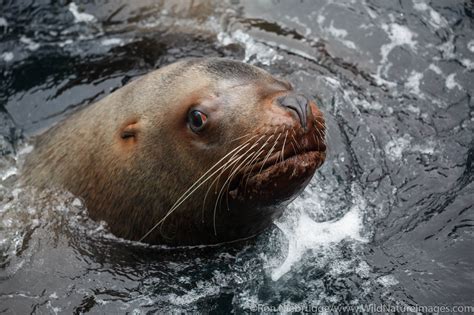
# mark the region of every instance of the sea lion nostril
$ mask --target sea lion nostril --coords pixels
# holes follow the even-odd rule
[[[298,116],[302,127],[306,129],[307,123],[308,112],[309,106],[309,100],[304,96],[300,94],[290,94],[279,98],[278,103],[282,106],[294,111]]]

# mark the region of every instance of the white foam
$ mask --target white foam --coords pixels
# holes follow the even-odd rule
[[[358,275],[363,278],[369,278],[371,274],[371,267],[365,261],[361,261],[355,270]]]
[[[309,36],[312,32],[311,28],[308,27],[305,23],[301,22],[299,18],[296,16],[288,16],[287,14],[286,18],[296,24],[303,28],[305,31],[304,37],[305,35],[305,37]]]
[[[404,152],[420,153],[423,154],[433,155],[435,151],[436,144],[432,141],[428,140],[422,144],[412,144],[413,138],[408,134],[404,134],[403,137],[396,139],[390,141],[385,145],[384,150],[388,158],[394,161],[399,160],[402,158]],[[412,109],[415,111],[419,111],[419,109]]]
[[[290,47],[284,44],[270,41],[267,41],[265,44],[272,47],[272,51],[274,46],[282,50],[290,52],[293,54],[300,56],[307,59],[312,60],[317,63],[317,59],[313,55],[308,53],[300,49],[297,49],[293,47]],[[276,59],[280,59],[283,58],[279,55],[278,54]]]
[[[428,11],[430,15],[428,21],[433,27],[437,29],[441,27],[445,27],[449,25],[448,24],[445,18],[440,15],[440,14],[427,4],[424,2],[419,0],[415,0],[414,3],[414,9],[415,9],[421,12]]]
[[[382,276],[377,279],[377,282],[384,286],[384,287],[388,287],[393,286],[399,283],[395,278],[393,275],[384,275],[386,276]]]
[[[335,27],[334,28],[333,22],[332,20],[328,29],[327,27],[327,29],[331,35],[336,36],[334,37],[344,38],[346,37],[348,33],[347,31],[343,29],[339,29]]]
[[[382,24],[382,28],[388,35],[390,42],[381,46],[381,60],[379,65],[377,69],[377,73],[374,77],[378,84],[385,84],[392,87],[396,84],[386,80],[381,77],[386,76],[389,69],[391,65],[388,61],[388,56],[393,49],[398,46],[407,46],[416,52],[416,47],[417,43],[414,39],[417,35],[405,26],[394,23],[389,24]]]
[[[320,14],[317,16],[317,22],[320,26],[321,25],[323,24],[325,20],[325,16]]]
[[[431,63],[428,68],[429,69],[433,71],[434,72],[439,75],[443,75],[443,73],[441,69],[436,65],[432,63]]]
[[[431,20],[436,26],[441,27],[447,26],[447,21],[436,11],[432,9],[431,8],[430,13]]]
[[[0,27],[8,27],[8,23],[6,19],[2,17],[0,17]]]
[[[376,19],[377,17],[377,13],[369,7],[371,6],[366,3],[364,3],[364,7],[366,11],[371,19]]]
[[[423,74],[419,72],[413,71],[412,71],[405,84],[405,87],[412,93],[423,99],[425,98],[423,93],[421,92],[420,87],[420,82],[423,77]]]
[[[418,10],[419,11],[423,11],[428,10],[429,7],[428,6],[425,2],[419,1],[415,1],[414,4],[414,9]]]
[[[472,40],[467,43],[467,47],[473,54],[474,52],[474,40]]]
[[[402,157],[404,151],[406,151],[411,142],[412,138],[410,135],[406,134],[403,137],[396,139],[390,141],[385,145],[384,150],[388,157],[392,160],[400,160]]]
[[[341,85],[340,81],[335,78],[325,76],[324,79],[327,82],[334,87],[338,87],[337,88],[341,86]]]
[[[419,113],[421,112],[419,108],[414,106],[415,105],[410,104],[407,106],[407,110],[417,115],[421,114]]]
[[[123,40],[119,38],[107,38],[109,39],[104,39],[101,41],[101,45],[106,46],[114,46],[123,45]]]
[[[407,45],[415,51],[417,43],[414,39],[417,35],[408,28],[408,27],[394,23],[389,25],[385,24],[382,24],[382,29],[384,29],[388,34],[391,42],[387,44],[382,46],[381,51],[383,56],[386,56],[390,50],[397,46]]]
[[[196,283],[196,288],[187,292],[181,296],[173,293],[168,294],[168,301],[175,305],[188,305],[196,302],[206,297],[211,296],[218,294],[220,290],[219,286],[209,286],[209,283],[203,281],[199,281],[201,282]]]
[[[444,43],[438,46],[438,48],[441,52],[444,58],[447,59],[454,59],[456,56],[454,52],[455,48],[454,43],[454,35],[450,35],[449,39]]]
[[[26,145],[22,146],[18,152],[18,156],[21,156],[31,153],[34,148],[32,145]]]
[[[37,50],[40,46],[40,44],[35,42],[31,39],[26,37],[27,36],[21,36],[20,41],[21,42],[27,45],[27,49],[33,51]]]
[[[10,62],[11,61],[14,59],[14,54],[11,52],[5,52],[0,55],[2,59],[6,62]]]
[[[83,22],[88,23],[96,21],[96,18],[92,15],[87,13],[79,12],[78,7],[74,2],[71,2],[68,8],[69,10],[73,15],[75,19],[75,22],[78,23]]]
[[[62,312],[62,308],[58,307],[52,307],[51,305],[51,309],[55,315],[60,313]],[[48,301],[48,305],[52,304],[50,303],[52,302]]]
[[[271,278],[275,281],[285,274],[290,271],[292,266],[300,260],[306,251],[313,249],[323,250],[348,238],[363,242],[368,241],[361,236],[362,222],[361,212],[366,206],[365,202],[360,196],[356,198],[355,203],[349,211],[341,218],[325,222],[316,222],[305,212],[301,213],[297,219],[295,227],[289,222],[276,222],[277,227],[283,232],[288,241],[288,252],[285,261],[279,266],[273,269],[271,273]]]
[[[433,155],[435,151],[435,145],[433,142],[429,141],[426,144],[422,145],[417,144],[412,146],[410,150],[412,152],[418,152],[420,153],[429,155]]]
[[[83,207],[84,205],[82,201],[80,201],[82,200],[78,198],[74,198],[73,203],[72,201],[71,205],[77,208]]]
[[[333,21],[331,21],[330,25],[327,29],[329,33],[330,34],[334,37],[339,39],[343,44],[349,48],[354,49],[356,49],[356,47],[355,43],[349,40],[345,39],[348,34],[347,30],[343,29],[339,29],[335,27],[334,26]]]
[[[2,180],[4,180],[8,178],[13,175],[16,175],[18,171],[16,167],[13,166],[6,169],[7,170],[3,170],[0,172],[0,176]]]
[[[248,62],[255,58],[257,62],[259,62],[265,65],[271,65],[275,60],[282,59],[282,56],[278,55],[274,49],[256,41],[248,34],[241,30],[237,30],[229,34],[225,32],[219,32],[217,36],[218,41],[223,45],[228,45],[233,43],[237,43],[242,45],[245,49],[245,53],[244,62]]]
[[[383,107],[381,103],[374,101],[369,102],[365,99],[353,98],[353,101],[355,105],[360,106],[365,109],[368,110],[381,110]]]
[[[446,78],[446,82],[445,83],[447,88],[451,90],[452,89],[456,88],[456,87],[462,90],[462,86],[458,83],[457,83],[455,79],[456,73],[451,73],[453,74],[449,74]]]
[[[461,64],[469,70],[469,71],[474,69],[474,62],[472,60],[465,58],[464,58],[460,60]]]
[[[336,276],[344,273],[348,273],[352,271],[352,264],[353,262],[349,260],[343,260],[339,259],[335,261],[333,261],[330,265],[329,271],[328,273],[333,276]]]
[[[60,47],[65,47],[65,46],[73,44],[73,40],[72,39],[68,39],[66,40],[58,43],[59,48]]]

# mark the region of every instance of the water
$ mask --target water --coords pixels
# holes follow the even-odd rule
[[[8,313],[95,313],[114,312],[140,314],[159,310],[178,311],[205,310],[216,313],[271,309],[276,307],[349,306],[395,306],[474,305],[474,215],[473,211],[474,107],[474,5],[472,1],[338,1],[232,1],[228,3],[195,1],[187,3],[156,1],[32,1],[2,1],[0,13],[0,128],[2,156],[0,166],[0,309]],[[252,241],[232,247],[165,248],[151,247],[120,240],[107,233],[105,223],[90,221],[80,200],[63,191],[41,192],[19,188],[16,181],[23,156],[32,149],[27,138],[44,130],[68,114],[114,91],[132,78],[181,58],[191,56],[224,56],[252,63],[288,80],[304,92],[318,99],[329,128],[329,156],[301,197],[295,201],[273,227]]]

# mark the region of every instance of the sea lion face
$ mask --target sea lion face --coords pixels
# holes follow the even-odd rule
[[[141,119],[130,118],[120,129],[119,146],[125,155],[133,154],[135,163],[140,164],[144,172],[148,172],[149,186],[160,185],[153,191],[161,201],[162,209],[152,209],[152,221],[140,239],[147,242],[164,242],[184,244],[200,244],[226,242],[253,236],[261,231],[280,215],[283,209],[306,185],[325,158],[325,124],[321,113],[314,102],[298,92],[287,82],[275,78],[258,68],[239,62],[222,59],[205,59],[189,61],[169,71],[169,84],[166,95],[161,94],[159,106],[150,105],[148,111],[156,113]]]

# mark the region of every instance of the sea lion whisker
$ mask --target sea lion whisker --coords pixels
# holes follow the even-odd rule
[[[315,120],[315,129],[323,134],[328,134],[326,133],[327,129],[325,124],[323,124],[317,120]],[[319,125],[319,129],[318,127]]]
[[[245,155],[251,151],[260,141],[261,140],[265,137],[265,134],[263,135],[256,141],[254,143],[249,150],[248,150],[242,155]],[[231,171],[231,173],[234,171],[235,167],[234,165],[234,167]],[[216,188],[216,194],[217,192],[217,186]]]
[[[242,181],[245,177],[246,179],[244,189],[244,191],[246,191],[248,183],[248,182],[253,171],[253,170],[258,163],[254,162],[259,158],[260,158],[262,153],[264,153],[264,149],[272,138],[276,135],[274,133],[267,138],[265,142],[260,148],[254,158],[254,159],[251,160],[249,165],[251,165],[253,166],[249,169],[247,171],[242,177]]]
[[[280,132],[275,140],[273,147],[275,147],[278,142],[279,139],[282,134],[282,132]]]
[[[221,172],[220,174],[235,163],[237,163],[244,155],[240,156],[238,156],[234,161],[230,161],[230,162],[223,165],[217,170],[211,174],[205,179],[196,187],[184,197],[182,201],[177,204],[178,205],[172,207],[168,212],[153,228],[155,228],[159,225],[163,223],[164,223],[168,216],[170,216],[183,202],[205,183],[220,171]],[[208,190],[211,188],[214,181],[218,180],[220,178],[216,178],[211,184]]]
[[[199,182],[200,183],[194,189],[187,193],[183,194],[180,198],[181,200],[173,205],[167,213],[152,229],[156,229],[157,226],[163,223],[164,223],[168,216],[170,216],[175,210],[179,208],[179,206],[205,183],[218,173],[219,171],[223,171],[233,164],[238,161],[238,159],[233,161],[227,162],[214,172]],[[212,186],[212,182],[210,186],[209,188],[213,187]],[[144,235],[143,239],[147,237],[145,236]],[[195,182],[196,185],[198,182]]]
[[[207,171],[188,188],[175,203],[172,207],[173,208],[176,204],[180,202],[183,197],[197,185],[202,181],[203,181],[208,174],[224,160],[231,154],[236,154],[239,152],[248,145],[248,141],[238,146],[225,155],[225,156],[218,161]],[[217,171],[212,174],[214,174],[220,170],[225,165],[224,163]]]
[[[216,194],[217,192],[217,186],[221,176],[229,167],[236,163],[255,147],[255,145],[265,136],[262,136],[254,142],[248,150],[241,155],[237,156],[235,155],[239,153],[237,151],[229,160],[226,164],[227,166],[221,170],[218,176],[213,180],[209,186],[209,187],[206,192],[205,197],[203,201],[203,206],[202,210],[204,213],[205,202],[209,192],[213,185],[216,184]]]
[[[239,152],[240,150],[235,153],[223,166],[217,171],[221,170],[218,176],[212,181],[207,190],[203,201],[202,214],[203,212],[204,213],[205,202],[207,197],[210,190],[214,184],[214,182],[217,186],[222,174],[230,167],[234,164],[236,163],[255,147],[256,145],[264,136],[262,136],[254,142],[247,151],[240,155],[236,156]],[[203,213],[202,215],[202,219],[203,217]],[[217,189],[216,192],[217,194]]]
[[[288,134],[288,130],[286,130],[284,141],[282,146],[281,155],[281,162],[285,161],[284,160],[284,150],[286,142],[286,141]]]
[[[235,152],[234,153],[227,162],[220,167],[214,172],[210,175],[209,174],[209,178],[205,179],[204,182],[208,180],[214,175],[220,171],[219,177],[227,168],[230,161],[231,163],[233,159],[238,155],[241,150],[249,144],[249,140],[245,143],[241,144],[238,148],[240,147],[240,149]],[[255,145],[255,142],[252,146],[240,156],[237,156],[237,161],[242,156],[243,156],[253,149]],[[214,165],[211,169],[222,161],[222,159],[217,162]],[[236,149],[234,149],[226,155],[226,157],[231,153]],[[260,141],[261,137],[256,142]],[[179,198],[178,200],[175,204],[179,202]],[[197,184],[197,181],[194,183]],[[210,171],[206,172],[207,173]]]
[[[319,128],[322,132],[326,132],[327,130],[327,125],[320,122],[316,120],[315,122],[316,126],[319,126],[318,130]]]
[[[320,139],[322,139],[324,145],[327,145],[326,136],[330,137],[329,136],[329,134],[324,132],[324,129],[320,130],[317,126],[318,125],[314,124],[315,129],[315,133],[317,133]]]
[[[275,141],[269,152],[267,154],[262,164],[258,173],[259,174],[261,173],[264,167],[266,162],[271,155],[277,143],[276,139]]]
[[[216,194],[218,189],[218,185],[221,175],[227,170],[227,166],[226,168],[223,168],[217,177],[211,184],[209,188],[210,189],[214,183],[216,184],[215,188],[215,192]],[[227,163],[231,161],[236,158],[239,159],[249,152],[254,146],[253,143],[250,148],[245,152],[241,155],[236,157],[236,155],[239,153],[237,152],[231,157],[230,157],[228,162],[225,163]],[[258,143],[258,141],[262,138],[258,138],[256,142]]]
[[[320,144],[319,139],[317,136],[316,137],[314,133],[311,134],[314,140],[317,144],[318,148],[320,148]]]
[[[290,143],[292,146],[296,157],[298,157],[298,153],[296,149],[294,143],[293,145],[293,141],[290,142]]]
[[[234,170],[231,175],[227,178],[218,194],[214,208],[213,222],[214,230],[215,235],[217,235],[216,224],[216,217],[217,207],[220,202],[221,195],[226,186],[227,183],[230,182],[232,177],[249,158],[253,157],[253,155],[248,155],[236,168],[234,165]],[[256,145],[256,144],[257,143],[253,144]]]
[[[316,119],[314,120],[318,125],[319,123],[320,128],[324,130],[326,129],[326,125],[322,123]]]
[[[260,152],[258,156],[256,156],[256,159],[260,157],[260,155],[265,147],[275,135],[276,134],[273,134],[269,137],[268,137],[264,144],[261,146],[259,150]],[[250,170],[249,169],[246,175],[243,175],[248,177],[247,178],[245,182],[245,189],[243,190],[247,190],[247,185],[254,168],[255,168],[255,163]],[[278,141],[278,139],[280,136],[280,134],[278,134],[278,138],[274,141]],[[253,160],[252,163],[256,161],[254,160]],[[243,178],[245,177],[241,177]]]
[[[209,175],[208,174],[222,161],[230,155],[236,151],[238,152],[244,148],[249,144],[247,140],[247,142],[240,145],[235,148],[228,153],[222,158],[218,161],[204,174],[184,193],[182,195],[175,203],[163,218],[158,221],[143,237],[139,239],[140,243],[142,241],[156,229],[161,223],[165,221],[172,212],[176,209],[195,191],[206,182],[214,175],[222,169],[226,164],[225,164]],[[208,177],[206,178],[204,177],[208,175]]]
[[[267,139],[260,148],[260,149],[255,152],[251,153],[251,158],[249,162],[253,161],[254,159],[258,157],[258,151],[268,143],[268,139]],[[235,171],[236,167],[235,165],[234,167],[231,171],[231,174],[234,174],[234,169]],[[259,140],[260,140],[266,136],[264,135],[261,136]],[[272,135],[268,138],[271,138],[275,135]],[[240,168],[245,168],[246,166],[242,167]],[[256,145],[259,141],[254,144]],[[230,186],[230,182],[229,180],[229,184]],[[247,163],[248,165],[248,162]]]
[[[258,159],[260,155],[263,151],[266,145],[268,144],[269,140],[270,139],[274,137],[274,135],[271,135],[262,145],[255,153],[253,159],[249,162],[252,164]],[[251,172],[251,170],[249,170],[245,173],[247,173]]]
[[[296,139],[293,134],[292,137],[294,141],[294,143],[298,149],[299,150],[301,151],[301,147],[300,146],[296,140]]]
[[[209,193],[214,184],[216,184],[216,192],[214,193],[217,193],[217,186],[221,176],[227,169],[235,163],[237,163],[240,159],[244,157],[243,155],[235,156],[235,155],[229,159],[224,166],[225,166],[220,172],[218,176],[210,183],[203,200],[202,211],[202,221],[204,221],[204,213],[206,200]]]
[[[255,133],[256,132],[251,132],[253,133],[249,133],[239,137],[233,139],[228,142],[231,143],[239,140],[251,135]]]
[[[260,158],[263,152],[263,148],[264,148],[266,144],[263,144],[257,152],[255,152],[254,157],[250,162],[249,160],[248,166],[252,165],[252,167],[245,172],[242,176],[242,181],[246,178],[245,182],[244,191],[248,190],[247,189],[247,184],[249,180],[256,163],[255,162],[256,160]]]
[[[226,199],[227,210],[230,211],[229,202],[229,193],[230,185],[233,179],[238,172],[240,172],[240,170],[244,169],[251,165],[253,158],[247,162],[243,166],[236,170],[235,174],[233,174],[227,184],[227,188]],[[255,152],[251,154],[253,155],[251,156],[256,156],[256,152]],[[244,190],[245,191],[246,187]],[[242,180],[241,181],[242,183]]]

